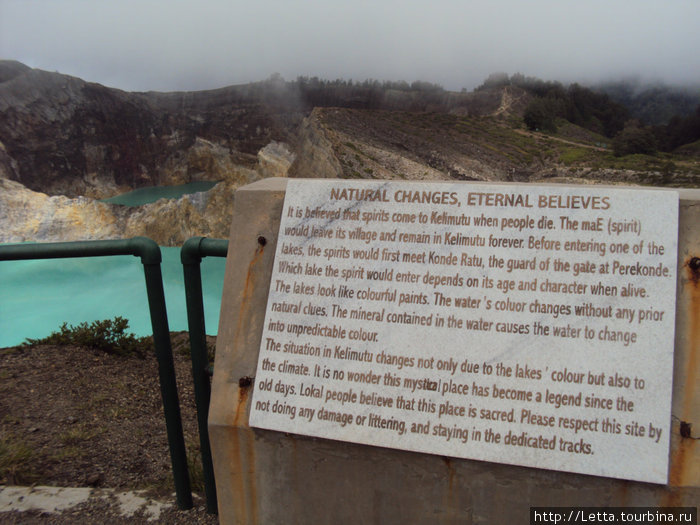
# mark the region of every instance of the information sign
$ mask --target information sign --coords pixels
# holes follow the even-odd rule
[[[678,198],[674,191],[521,185],[289,180],[283,209],[250,416],[250,426],[346,441],[465,458],[659,483],[667,482],[675,316]]]

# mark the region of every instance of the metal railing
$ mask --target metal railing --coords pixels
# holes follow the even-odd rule
[[[143,265],[156,355],[158,363],[159,378],[178,507],[186,510],[193,506],[184,439],[172,352],[161,270],[161,252],[159,246],[151,239],[144,237],[136,237],[131,239],[48,243],[35,243],[0,246],[0,260],[18,260],[131,255],[140,257]]]
[[[202,287],[200,264],[203,257],[209,256],[226,257],[228,250],[228,240],[210,239],[202,237],[194,237],[187,240],[181,248],[181,260],[183,268],[188,323],[195,399],[196,404],[204,485],[208,512],[213,514],[217,513],[217,497],[207,423],[211,391],[210,379],[211,373],[208,356],[206,337]]]

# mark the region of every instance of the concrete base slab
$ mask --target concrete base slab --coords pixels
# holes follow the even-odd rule
[[[39,486],[32,487],[10,486],[0,486],[0,513],[16,511],[20,512],[33,511],[50,514],[59,514],[80,505],[97,500],[101,500],[113,504],[121,517],[128,518],[139,512],[149,521],[157,521],[163,510],[174,507],[174,495],[169,503],[158,501],[147,496],[144,491],[119,491],[115,489],[100,489],[77,487],[61,487]]]

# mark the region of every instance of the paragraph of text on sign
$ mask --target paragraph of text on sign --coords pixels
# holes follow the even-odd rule
[[[289,180],[281,222],[252,401],[250,426],[422,452],[661,483],[667,480],[675,310],[678,198],[673,191],[495,185]]]

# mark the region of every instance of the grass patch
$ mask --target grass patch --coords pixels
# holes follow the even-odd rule
[[[109,395],[105,392],[97,392],[82,402],[77,404],[77,408],[82,411],[95,411],[99,407],[103,405],[107,404],[110,399]],[[78,381],[75,383],[82,387],[87,383],[82,381]]]
[[[640,171],[654,171],[659,169],[661,165],[660,158],[651,155],[641,154],[632,154],[619,157],[615,157],[612,153],[605,154],[605,160],[607,161],[610,168],[617,169]]]
[[[187,462],[191,486],[193,491],[204,495],[205,489],[200,447],[199,443],[195,440],[189,440],[186,442],[187,458]]]
[[[0,484],[16,485],[17,484],[30,484],[37,479],[37,475],[32,469],[31,465],[36,456],[35,452],[20,439],[10,434],[0,437]]]
[[[563,139],[595,146],[603,143],[610,144],[611,140],[603,135],[571,123],[565,120],[557,120],[557,131],[556,136]]]
[[[3,417],[1,422],[4,424],[12,425],[21,423],[21,419],[18,417],[8,414]]]
[[[127,408],[122,406],[112,406],[104,411],[104,415],[108,418],[114,420],[123,420],[129,417],[131,411]]]
[[[560,161],[568,166],[583,160],[587,157],[588,153],[587,149],[581,148],[577,148],[567,148],[563,150],[560,154]]]
[[[94,428],[90,429],[81,426],[77,426],[59,435],[60,441],[67,445],[78,445],[85,441],[90,440],[98,435],[100,431]]]
[[[58,461],[68,460],[77,458],[81,456],[82,452],[81,447],[77,446],[65,446],[55,452],[51,454],[51,458]]]

